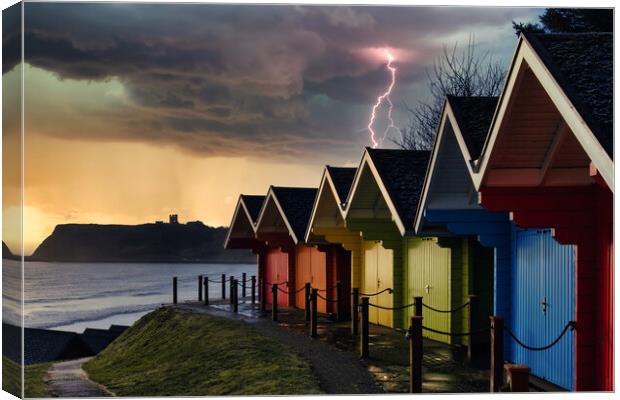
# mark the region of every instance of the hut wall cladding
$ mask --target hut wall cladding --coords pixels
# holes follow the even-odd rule
[[[343,251],[348,254],[348,267],[345,256],[344,268],[349,268],[350,272],[350,288],[362,288],[361,271],[361,266],[362,262],[361,251],[362,240],[358,232],[353,232],[343,227],[313,227],[313,233],[318,236],[322,236],[327,242],[334,244],[339,244],[343,247]]]
[[[481,188],[481,198],[482,206],[493,211],[511,211],[515,224],[524,228],[537,228],[542,226],[553,230],[554,237],[559,243],[576,245],[576,290],[575,319],[578,325],[575,334],[574,389],[579,391],[596,390],[613,390],[613,285],[612,256],[613,240],[612,229],[613,193],[607,188],[596,184],[585,187],[509,188]]]

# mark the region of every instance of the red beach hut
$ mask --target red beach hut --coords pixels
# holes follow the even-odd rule
[[[543,280],[536,278],[536,311],[527,315],[529,326],[539,319],[542,327],[548,325],[553,293],[560,293],[566,285],[559,285],[568,278],[575,289],[574,308],[575,329],[574,334],[574,390],[613,390],[613,198],[614,176],[613,149],[613,35],[608,33],[556,34],[526,34],[519,37],[517,49],[480,159],[475,162],[474,180],[482,206],[491,211],[509,212],[514,223],[522,228],[549,228],[555,241],[576,248],[569,265],[550,254],[531,258],[532,252],[523,253],[528,265],[536,264],[536,271],[547,271],[555,264],[553,272]],[[531,244],[532,251],[545,252],[545,243],[534,238],[523,238]],[[515,262],[519,267],[519,254],[514,254]],[[507,280],[505,287],[512,285]]]

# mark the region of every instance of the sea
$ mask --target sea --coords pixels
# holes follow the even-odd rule
[[[176,276],[178,280],[178,302],[198,299],[198,274],[218,281],[223,273],[241,278],[242,273],[246,272],[248,280],[257,273],[255,264],[179,263],[105,263],[25,262],[24,267],[24,327],[41,328],[80,332],[87,328],[107,329],[111,324],[130,325],[144,315],[164,304],[172,302],[172,279]],[[2,316],[3,322],[20,325],[21,317],[21,268],[19,262],[4,259],[2,263],[3,291]],[[209,283],[209,298],[221,298],[221,283]]]

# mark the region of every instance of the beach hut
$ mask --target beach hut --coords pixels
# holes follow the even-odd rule
[[[360,292],[368,294],[381,293],[371,297],[371,303],[386,308],[398,307],[413,302],[408,289],[409,271],[404,267],[403,253],[411,241],[419,240],[410,237],[413,233],[413,221],[429,157],[429,151],[376,149],[366,148],[347,198],[344,219],[346,228],[360,237]],[[402,328],[408,325],[403,316],[410,311],[381,309],[376,307],[369,307],[369,322],[390,327]],[[405,224],[409,221],[410,228]]]
[[[496,274],[496,290],[503,287],[514,308],[510,314],[504,314],[506,326],[522,341],[533,346],[545,345],[557,337],[569,321],[576,320],[576,330],[569,333],[549,351],[537,352],[525,349],[507,337],[513,349],[508,356],[512,362],[528,364],[534,374],[568,389],[581,390],[613,390],[613,226],[612,213],[613,189],[613,35],[604,33],[560,34],[527,34],[519,36],[517,48],[480,158],[473,163],[473,178],[481,206],[490,211],[509,212],[517,228],[512,228],[512,269],[510,274]]]
[[[352,232],[345,227],[343,213],[344,205],[356,172],[356,168],[326,166],[321,181],[312,211],[305,237],[306,243],[329,243],[333,249],[332,259],[335,264],[332,268],[335,281],[340,281],[343,288],[343,311],[347,314],[350,309],[351,287],[360,288],[360,264],[361,260],[360,249],[362,241],[358,232]]]
[[[427,245],[429,254],[439,255],[450,251],[455,255],[460,255],[461,259],[451,264],[452,269],[448,271],[445,264],[440,278],[450,280],[448,296],[438,298],[444,303],[438,308],[451,309],[467,301],[467,295],[476,295],[477,306],[473,317],[483,326],[488,325],[488,316],[494,314],[495,294],[502,291],[494,290],[494,263],[499,263],[498,271],[510,267],[510,222],[507,213],[494,213],[485,211],[477,202],[477,196],[471,176],[471,160],[477,159],[484,143],[497,101],[497,97],[462,97],[448,96],[445,101],[414,224],[416,234],[420,236],[436,236],[438,243],[446,242],[454,244],[443,249],[430,245],[433,241],[420,242],[418,246]],[[439,271],[432,261],[426,261],[425,257],[411,256],[409,271],[420,271],[414,275],[412,292],[423,296],[424,303],[432,300],[423,288]],[[425,322],[440,318],[444,319],[443,325],[460,320],[461,332],[467,331],[468,310],[451,314],[441,314],[424,309]],[[488,342],[489,335],[485,334],[478,340],[483,344]],[[469,337],[464,337],[463,344],[469,344]],[[448,302],[450,293],[456,302]],[[486,350],[489,346],[480,346]]]

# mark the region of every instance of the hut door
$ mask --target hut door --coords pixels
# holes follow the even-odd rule
[[[424,238],[422,241],[422,252],[421,256],[424,270],[424,276],[422,284],[422,290],[423,302],[431,307],[441,310],[446,310],[450,309],[451,300],[450,285],[450,249],[440,247],[437,242],[437,238]],[[424,307],[423,312],[424,321],[433,329],[445,332],[450,332],[450,314],[437,312]],[[450,336],[425,331],[428,338],[450,343]]]
[[[364,285],[361,292],[369,294],[377,292],[377,267],[378,261],[377,256],[378,248],[378,244],[373,241],[363,241],[364,258],[363,281]],[[378,323],[378,309],[374,307],[369,307],[369,321],[372,323]],[[376,297],[371,297],[369,302],[374,303]]]
[[[273,284],[288,281],[288,254],[278,250],[270,250],[266,255],[265,278],[266,282]],[[287,296],[280,292],[278,295],[278,305],[284,306],[288,306]],[[271,287],[266,287],[266,297],[267,303],[272,304],[272,294]],[[285,286],[281,287],[285,289]]]
[[[535,346],[545,345],[553,341],[562,330],[567,322],[575,319],[575,248],[571,245],[560,245],[551,235],[551,230],[523,229],[515,232],[515,267],[513,273],[513,281],[512,293],[514,308],[509,328],[525,343]],[[514,362],[527,364],[531,368],[533,374],[567,389],[574,389],[574,342],[573,333],[569,331],[558,344],[548,350],[536,352],[524,349],[509,338]]]
[[[295,276],[295,287],[291,289],[297,290],[302,287],[304,287],[307,282],[312,284],[311,263],[311,256],[312,248],[304,246],[298,246],[296,251]],[[303,290],[295,294],[296,307],[304,309],[305,305],[304,292]]]
[[[377,245],[377,292],[382,291],[388,288],[393,288],[393,251],[386,249],[381,245]],[[386,326],[393,326],[393,311],[380,309],[378,311],[378,324]],[[377,304],[383,307],[393,307],[393,294],[386,292],[384,292],[375,297]]]
[[[326,271],[326,254],[313,247],[310,255],[311,263],[311,280],[312,286],[322,290],[320,294],[326,298],[327,292],[325,290],[328,286]],[[325,300],[318,298],[317,305],[318,312],[327,313],[327,303]]]

